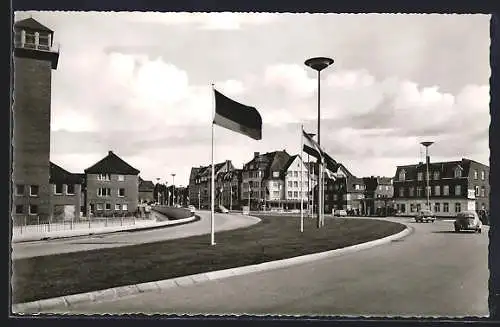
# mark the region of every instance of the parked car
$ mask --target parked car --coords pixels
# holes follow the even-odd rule
[[[479,218],[478,214],[474,211],[464,211],[457,214],[454,224],[455,231],[458,232],[462,230],[466,230],[473,231],[480,233],[482,228],[482,223]]]
[[[222,213],[229,213],[229,210],[223,206],[218,206],[215,208],[215,212]]]
[[[196,208],[192,205],[189,205],[188,208],[193,215],[196,211]]]
[[[436,218],[434,213],[433,212],[427,209],[423,209],[425,210],[420,210],[415,217],[415,220],[417,223],[422,222],[434,222]]]
[[[347,216],[347,211],[345,210],[334,210],[332,214],[337,217],[343,217]]]

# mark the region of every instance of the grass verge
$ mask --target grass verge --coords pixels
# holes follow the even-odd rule
[[[126,285],[172,278],[199,273],[255,264],[297,256],[341,248],[378,239],[403,231],[405,226],[398,223],[378,220],[341,218],[327,219],[324,228],[316,229],[314,220],[304,219],[304,232],[300,233],[297,217],[285,217],[261,216],[262,223],[241,229],[216,233],[216,246],[210,246],[208,235],[137,245],[22,259],[13,261],[12,295],[14,304]]]

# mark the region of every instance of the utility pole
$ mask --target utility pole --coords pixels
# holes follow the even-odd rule
[[[434,143],[435,142],[421,142],[421,146],[422,145],[425,147],[426,151],[426,185],[427,207],[428,210],[431,210],[430,203],[430,194],[429,175],[429,164],[428,147]]]

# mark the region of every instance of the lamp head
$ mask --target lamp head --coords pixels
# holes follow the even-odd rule
[[[324,57],[315,57],[309,59],[305,61],[305,65],[306,65],[317,71],[321,71],[329,66],[334,63],[334,60],[330,58]]]
[[[434,142],[427,141],[425,142],[421,142],[420,144],[426,147],[428,147],[434,143]]]

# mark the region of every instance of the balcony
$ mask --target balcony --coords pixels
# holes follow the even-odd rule
[[[35,43],[31,43],[18,41],[13,43],[15,48],[20,48],[32,50],[46,51],[48,52],[59,53],[60,48],[60,44],[56,43],[51,46],[51,45]]]

